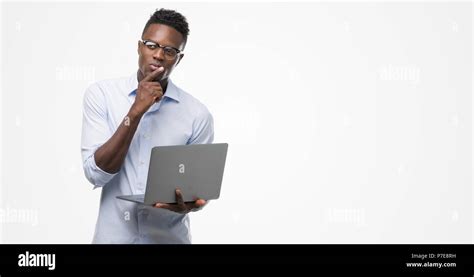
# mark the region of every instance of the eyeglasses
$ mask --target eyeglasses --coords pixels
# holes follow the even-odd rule
[[[165,59],[170,60],[174,60],[177,56],[178,54],[182,53],[182,51],[176,48],[169,46],[163,46],[155,42],[147,40],[140,40],[148,49],[153,50],[160,48],[163,49],[164,53]]]

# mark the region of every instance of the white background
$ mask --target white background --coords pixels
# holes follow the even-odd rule
[[[472,243],[472,220],[472,8],[470,3],[355,3],[225,3],[186,3],[165,4],[149,3],[5,3],[1,5],[1,157],[0,240],[4,243],[91,243],[98,209],[100,190],[93,190],[83,175],[80,151],[82,99],[85,87],[98,80],[131,75],[137,68],[137,41],[150,14],[160,7],[176,9],[188,18],[191,31],[184,58],[171,77],[178,85],[205,103],[215,117],[215,142],[229,142],[229,150],[221,196],[202,211],[192,215],[193,243]]]

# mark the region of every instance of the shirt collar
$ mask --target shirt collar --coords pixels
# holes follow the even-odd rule
[[[168,78],[168,84],[167,88],[163,97],[171,98],[172,99],[178,102],[180,102],[180,94],[179,90],[176,86],[172,81],[172,80]],[[137,75],[135,72],[130,78],[130,89],[127,95],[130,96],[132,95],[136,95],[136,91],[138,86],[138,82]]]

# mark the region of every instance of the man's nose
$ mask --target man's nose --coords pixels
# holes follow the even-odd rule
[[[162,60],[164,60],[164,50],[162,48],[158,48],[154,50],[153,56],[154,58],[161,61]]]

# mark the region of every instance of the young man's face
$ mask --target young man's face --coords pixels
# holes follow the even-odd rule
[[[179,54],[173,59],[168,59],[162,48],[150,49],[140,41],[138,42],[139,66],[139,70],[142,78],[152,72],[158,67],[162,66],[165,70],[157,77],[156,81],[167,79],[170,75],[176,65],[179,63],[183,56],[183,54]],[[166,25],[160,24],[150,24],[142,36],[142,40],[148,40],[157,43],[161,46],[170,46],[178,49],[182,51],[184,47],[184,39],[181,33],[180,33],[175,29]]]

